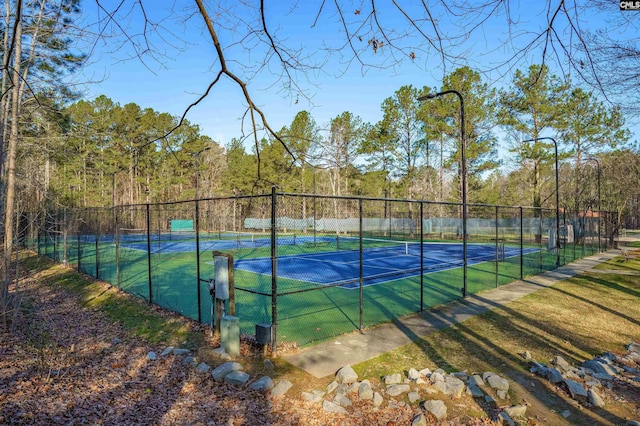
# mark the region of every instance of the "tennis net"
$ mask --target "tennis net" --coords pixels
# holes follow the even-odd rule
[[[345,236],[336,236],[337,249],[340,251],[342,250],[351,251],[359,251],[362,243],[362,250],[373,251],[382,251],[402,255],[420,255],[420,241],[409,241],[371,238],[364,238]]]

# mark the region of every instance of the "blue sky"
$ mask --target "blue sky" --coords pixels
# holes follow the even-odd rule
[[[125,60],[133,55],[130,47],[119,48],[116,39],[98,44],[91,63],[76,81],[100,80],[99,84],[85,84],[87,99],[103,94],[123,105],[130,102],[159,111],[179,115],[203,93],[218,69],[211,40],[191,1],[181,0],[157,0],[146,3],[148,15],[163,25],[162,40],[154,36],[150,38],[157,60],[145,56],[145,64],[136,58]],[[263,109],[274,130],[290,124],[297,112],[307,109],[321,127],[344,111],[349,111],[372,123],[382,118],[380,107],[383,101],[403,85],[439,87],[443,74],[441,64],[432,52],[417,49],[415,61],[405,57],[393,67],[363,69],[354,62],[348,68],[338,56],[332,56],[319,68],[300,75],[303,87],[311,99],[282,90],[276,75],[268,70],[277,70],[272,61],[266,70],[250,81],[249,90],[257,105]],[[344,42],[335,12],[327,7],[321,13],[317,24],[312,28],[318,9],[317,2],[299,2],[294,12],[288,9],[293,2],[267,2],[267,18],[271,30],[293,47],[324,61],[322,46],[338,46]],[[208,98],[191,110],[186,119],[201,126],[203,132],[224,145],[241,134],[241,117],[247,107],[239,87],[226,78],[212,90]],[[503,17],[486,23],[485,29],[466,42],[457,50],[468,54],[459,64],[487,68],[513,54],[511,49],[498,46],[510,37],[515,45],[528,39],[527,34],[507,33]],[[229,59],[231,71],[241,74],[241,67],[237,64],[259,64],[264,53],[259,45],[252,44],[250,50],[231,45],[245,35],[241,24],[235,33],[220,29],[232,25],[237,16],[250,17],[237,1],[217,0],[210,10]],[[537,28],[545,23],[545,9],[533,10],[527,1],[512,10],[512,15],[529,28]],[[379,10],[379,17],[400,30],[407,26],[406,21],[388,5]],[[131,35],[140,34],[140,14],[135,11],[122,20]],[[95,3],[85,3],[86,22],[96,21],[97,11]],[[509,83],[509,75],[501,79],[495,73],[486,75],[487,81],[498,87]],[[368,60],[383,66],[385,55],[374,54],[370,50],[365,53]],[[535,56],[520,63],[519,69],[540,61],[539,51],[534,51]],[[445,31],[456,31],[455,23],[440,22]],[[585,24],[601,22],[602,17],[592,16]],[[612,1],[612,15],[619,13],[618,4]],[[396,42],[410,44],[412,40],[406,37]],[[350,6],[344,10],[355,11],[357,6]],[[425,23],[421,27],[428,32],[429,26]],[[348,21],[358,17],[344,16]]]

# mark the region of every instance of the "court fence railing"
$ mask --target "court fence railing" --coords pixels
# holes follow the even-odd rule
[[[235,261],[235,311],[243,334],[254,335],[257,325],[270,327],[273,349],[280,342],[294,342],[303,346],[345,333],[367,328],[550,270],[617,245],[618,226],[615,213],[559,210],[558,222],[555,209],[476,204],[467,205],[467,236],[463,239],[462,205],[432,201],[283,193],[274,190],[269,194],[204,199],[166,203],[115,206],[110,208],[73,208],[21,213],[18,236],[20,244],[69,267],[191,319],[210,325],[213,314],[209,287],[215,274],[213,252],[233,253]]]

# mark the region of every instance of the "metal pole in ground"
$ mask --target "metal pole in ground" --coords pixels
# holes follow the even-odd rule
[[[195,221],[196,243],[196,271],[197,275],[196,279],[197,291],[198,320],[198,322],[202,323],[201,300],[201,294],[200,281],[201,277],[200,256],[200,249],[199,226],[199,201],[197,198],[195,201]]]
[[[417,99],[418,101],[422,101],[438,97],[449,94],[454,94],[458,97],[460,104],[460,127],[461,163],[462,197],[462,215],[463,249],[463,279],[462,298],[466,297],[467,293],[467,174],[466,153],[465,130],[464,105],[464,100],[462,94],[458,91],[453,89],[433,94],[428,94]]]
[[[495,208],[495,285],[497,289],[499,283],[498,279],[499,267],[498,263],[500,254],[499,249],[499,237],[498,222],[499,208],[497,205]]]
[[[423,219],[424,221],[423,210],[424,202],[420,202],[420,312],[422,312],[424,308],[424,228]]]
[[[550,137],[539,137],[523,141],[522,143],[533,142],[544,140],[549,140],[553,142],[554,146],[555,170],[555,177],[556,213],[556,268],[560,267],[560,235],[559,231],[560,227],[559,220],[559,177],[558,154],[558,147],[557,143],[555,139]]]
[[[100,230],[99,232],[100,225],[100,221],[99,217],[98,210],[94,210],[94,214],[96,215],[96,219],[95,224],[96,224],[95,239],[95,254],[96,276],[97,281],[101,278],[99,273],[100,269],[99,254],[99,248]]]
[[[359,213],[359,329],[362,333],[363,327],[363,212],[362,199],[358,199]]]
[[[276,216],[277,212],[277,200],[276,187],[272,186],[271,203],[271,269],[272,299],[272,355],[275,357],[277,353],[277,245],[276,232],[277,220]]]
[[[146,203],[146,218],[147,254],[148,279],[149,303],[153,303],[152,288],[152,273],[151,250],[151,245],[150,230],[151,226],[150,213],[150,205]]]
[[[520,278],[522,281],[523,277],[523,258],[524,254],[523,249],[524,229],[523,218],[523,207],[520,207],[520,261]]]
[[[591,158],[587,158],[587,161],[592,160],[596,162],[597,166],[597,186],[598,208],[598,252],[601,252],[601,193],[601,165],[598,159],[594,157],[589,157]]]
[[[122,287],[121,286],[120,265],[119,241],[119,230],[118,211],[115,207],[111,207],[114,209],[114,213],[115,239],[115,254],[116,260],[115,258],[116,266],[116,283],[118,288]]]

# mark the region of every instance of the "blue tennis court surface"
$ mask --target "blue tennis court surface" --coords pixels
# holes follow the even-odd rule
[[[358,288],[360,272],[360,252],[352,250],[277,257],[277,276],[322,285],[338,284],[345,288]],[[397,249],[380,248],[363,250],[362,268],[363,282],[365,286],[387,281],[420,275],[420,254],[411,249],[407,253]],[[425,243],[422,263],[425,274],[463,266],[463,244],[439,244]],[[468,265],[496,260],[495,245],[468,245],[467,250]],[[256,258],[237,260],[234,268],[261,274],[271,275],[271,258]],[[504,247],[504,258],[519,256],[521,250],[517,247]],[[538,251],[538,249],[530,248],[524,250],[524,254]]]
[[[277,275],[281,278],[287,278],[313,284],[324,285],[340,285],[345,288],[359,288],[360,264],[359,240],[353,237],[305,236],[278,236],[277,246],[306,245],[311,250],[315,247],[324,247],[324,251],[302,254],[277,256]],[[362,256],[362,267],[363,285],[370,285],[397,279],[406,278],[419,275],[421,271],[421,251],[419,242],[410,242],[370,240],[366,243],[379,244],[383,247],[365,246]],[[463,266],[463,246],[459,243],[422,243],[422,269],[425,273],[438,272]],[[232,250],[251,249],[270,246],[271,240],[267,234],[245,235],[230,239],[200,240],[200,251],[215,250]],[[468,266],[489,261],[495,261],[497,254],[499,260],[521,255],[519,247],[500,247],[498,254],[494,244],[468,244],[467,249]],[[196,240],[180,241],[165,241],[151,241],[151,254],[165,253],[196,252]],[[271,257],[259,258],[237,259],[234,263],[236,269],[271,276]],[[121,247],[137,250],[147,251],[147,242],[140,243],[122,243]],[[535,248],[524,248],[523,255],[539,251]]]

